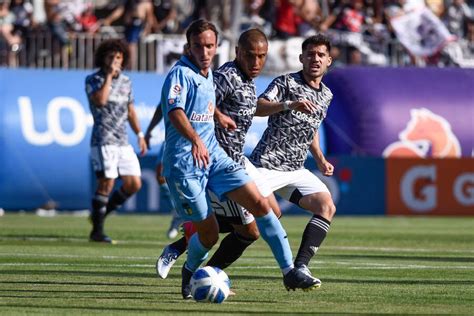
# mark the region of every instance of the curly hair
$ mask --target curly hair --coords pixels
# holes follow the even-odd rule
[[[94,63],[96,67],[101,68],[105,67],[105,59],[107,55],[111,52],[119,52],[123,54],[123,67],[127,67],[129,60],[129,55],[127,45],[123,40],[119,39],[109,39],[102,42],[97,49],[94,56]]]

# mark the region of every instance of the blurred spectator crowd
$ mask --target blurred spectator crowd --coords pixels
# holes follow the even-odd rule
[[[69,68],[68,58],[76,48],[70,43],[80,34],[94,35],[101,34],[124,38],[128,44],[132,62],[130,69],[137,69],[136,63],[139,43],[156,34],[182,34],[191,21],[200,18],[211,20],[219,27],[222,37],[234,43],[240,32],[251,27],[257,27],[263,30],[271,40],[282,47],[296,38],[302,38],[321,32],[330,36],[335,47],[332,52],[335,66],[358,65],[401,65],[474,67],[474,0],[252,0],[154,0],[4,0],[0,0],[0,66],[37,66],[29,59],[20,63],[18,56],[22,51],[30,51],[28,56],[37,53],[38,47],[30,43],[41,34],[48,34],[54,43],[45,54],[57,54],[63,61],[58,67]],[[406,32],[421,35],[419,42],[422,48],[432,45],[435,52],[421,54],[410,50],[410,44],[400,45],[401,37]],[[410,12],[420,8],[427,9],[431,13],[418,15],[404,24]],[[291,47],[277,50],[279,54],[286,55]],[[415,29],[406,28],[413,23],[417,22]],[[395,63],[392,57],[398,53]]]

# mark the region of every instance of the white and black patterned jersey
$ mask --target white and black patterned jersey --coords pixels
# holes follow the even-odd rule
[[[105,81],[105,75],[102,71],[98,71],[86,77],[86,92],[89,102],[90,110],[93,116],[94,122],[91,139],[91,146],[114,145],[124,146],[128,144],[128,138],[126,128],[126,124],[128,120],[128,105],[133,102],[133,98],[131,82],[129,78],[122,74],[112,80],[111,88],[108,100],[106,106],[96,106],[90,97],[102,87]]]
[[[261,139],[253,151],[250,158],[251,162],[258,167],[262,167],[273,170],[288,171],[293,171],[303,168],[308,152],[309,148],[318,129],[322,121],[326,116],[328,108],[333,96],[329,88],[321,82],[319,89],[316,89],[307,84],[301,71],[300,72],[283,75],[276,78],[272,81],[263,94],[258,97],[274,102],[309,100],[319,107],[315,113],[308,114],[293,110],[289,110],[278,112],[269,116],[267,127],[263,134]]]
[[[246,134],[251,125],[256,108],[257,97],[255,83],[253,79],[247,77],[238,67],[233,60],[224,64],[214,72],[214,79],[216,98],[216,104],[220,111],[234,120],[237,126],[235,130],[231,131],[219,126],[216,120],[215,129],[215,134],[221,146],[234,161],[244,165],[244,155],[243,150]]]

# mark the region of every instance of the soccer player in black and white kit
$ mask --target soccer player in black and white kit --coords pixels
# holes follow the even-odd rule
[[[91,140],[91,156],[92,166],[97,176],[97,188],[92,200],[92,208],[91,217],[93,228],[90,234],[91,241],[112,243],[112,241],[104,232],[104,222],[107,215],[121,206],[128,198],[139,190],[141,186],[141,172],[139,162],[133,148],[129,143],[126,128],[127,120],[138,137],[138,143],[142,155],[146,154],[146,145],[133,104],[134,103],[131,82],[129,78],[122,73],[122,68],[128,63],[128,51],[125,43],[117,39],[103,41],[95,53],[95,65],[100,69],[86,77],[86,91],[94,121]],[[122,186],[109,197],[117,177],[121,178]]]
[[[316,35],[308,38],[302,43],[302,52],[299,57],[303,67],[301,71],[280,76],[274,79],[263,94],[259,96],[256,115],[263,116],[269,115],[268,125],[256,147],[249,158],[271,185],[274,192],[283,198],[313,213],[312,217],[304,231],[298,253],[295,259],[295,267],[310,275],[308,267],[309,261],[313,257],[325,238],[336,210],[331,195],[326,186],[316,175],[303,167],[309,150],[312,154],[322,174],[326,176],[332,176],[334,169],[333,165],[326,160],[319,146],[318,128],[325,117],[333,95],[327,86],[322,83],[322,79],[331,63],[330,50],[331,46],[328,38],[322,35]]]

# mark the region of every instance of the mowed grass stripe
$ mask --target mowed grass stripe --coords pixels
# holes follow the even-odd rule
[[[43,315],[96,315],[139,314],[162,315],[191,314],[195,315],[224,314],[246,315],[251,314],[285,315],[290,314],[312,315],[317,314],[446,314],[471,315],[474,308],[474,235],[472,218],[406,218],[336,217],[327,239],[311,263],[312,272],[324,281],[321,289],[309,293],[284,291],[281,274],[267,246],[261,239],[250,247],[238,262],[227,269],[237,295],[221,305],[200,304],[183,301],[180,296],[180,268],[184,261],[184,256],[180,258],[166,280],[158,279],[154,269],[155,261],[163,246],[169,242],[165,235],[170,218],[163,216],[114,216],[107,223],[107,232],[122,243],[111,245],[89,243],[86,238],[90,227],[85,219],[65,215],[49,218],[7,214],[0,219],[0,308],[2,315],[38,314]],[[287,231],[294,254],[298,248],[302,230],[309,219],[305,217],[284,217],[282,221]]]

